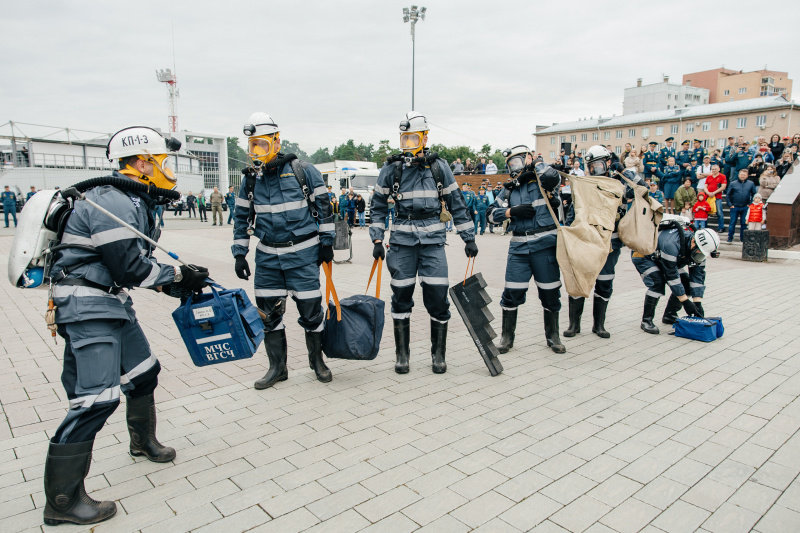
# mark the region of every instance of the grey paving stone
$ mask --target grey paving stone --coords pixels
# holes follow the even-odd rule
[[[634,533],[641,530],[653,519],[662,512],[661,510],[638,500],[632,498],[626,500],[619,505],[614,507],[611,511],[600,519],[600,522],[618,533]]]
[[[610,511],[613,508],[588,496],[582,496],[551,516],[549,520],[561,526],[570,531],[577,532],[581,532],[587,529],[588,527]]]
[[[452,516],[471,527],[475,528],[483,524],[496,516],[500,515],[506,510],[514,505],[513,501],[494,491],[490,491],[472,500],[455,510],[451,512]]]
[[[703,524],[703,529],[715,533],[745,533],[751,530],[761,517],[761,515],[738,506],[728,503],[724,503],[721,507],[714,512]]]
[[[402,513],[410,518],[415,522],[423,526],[427,525],[468,502],[466,498],[448,489],[443,489],[403,509]]]
[[[694,531],[709,517],[711,513],[685,502],[679,500],[653,520],[652,525],[668,533],[688,533]]]
[[[785,507],[779,505],[775,505],[758,521],[753,530],[762,533],[791,533],[800,531],[800,513],[791,510]]]
[[[518,503],[500,515],[500,519],[508,523],[521,531],[527,531],[534,527],[562,508],[564,506],[557,502],[540,494],[535,494]]]
[[[373,523],[377,522],[419,500],[421,497],[416,493],[404,486],[401,486],[359,505],[354,509]]]

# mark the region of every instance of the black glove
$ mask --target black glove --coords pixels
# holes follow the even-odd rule
[[[193,292],[199,292],[209,284],[205,281],[208,276],[208,269],[200,266],[192,265],[193,269],[188,266],[182,265],[180,269],[182,276],[181,282],[171,284],[177,287],[189,290]]]
[[[536,210],[532,204],[523,204],[512,207],[509,210],[511,217],[523,219],[530,219],[535,216]]]
[[[470,258],[476,257],[478,253],[478,249],[476,244],[474,240],[466,243],[465,248],[465,252],[467,257]]]
[[[622,173],[624,171],[624,167],[620,162],[616,161],[609,166],[611,172],[618,172]]]
[[[536,173],[543,188],[548,191],[554,191],[561,183],[561,177],[557,170],[552,167],[542,162],[535,164]]]
[[[550,206],[551,206],[554,211],[558,209],[561,203],[559,198],[554,193],[549,199]]]
[[[687,315],[692,316],[702,316],[696,306],[694,302],[687,298],[688,299],[682,302],[683,308]]]
[[[179,298],[183,303],[187,299],[193,295],[193,291],[179,286],[175,283],[173,283],[168,285],[162,286],[162,293],[175,298]]]
[[[318,267],[323,263],[328,263],[333,261],[334,254],[332,245],[321,245],[319,251],[319,256],[317,262]]]
[[[385,259],[385,249],[382,241],[374,243],[373,253],[372,254],[374,259]]]
[[[704,310],[702,304],[702,302],[694,302],[694,304],[698,312],[698,314],[700,317],[704,317],[705,315]]]
[[[235,271],[237,276],[241,279],[248,280],[251,274],[250,270],[249,265],[244,255],[240,255],[235,257]]]

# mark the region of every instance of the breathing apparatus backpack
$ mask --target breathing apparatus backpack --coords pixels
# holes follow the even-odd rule
[[[443,196],[443,177],[441,168],[438,161],[439,157],[438,153],[431,153],[418,157],[413,157],[398,153],[387,158],[387,164],[393,165],[393,180],[390,194],[396,203],[404,197],[399,190],[403,166],[410,166],[414,164],[425,164],[429,165],[435,182],[439,201],[441,206],[440,219],[441,222],[448,222],[452,219],[452,215],[447,211]]]
[[[70,247],[95,252],[94,247],[78,244],[62,244],[61,239],[69,218],[74,208],[74,198],[67,194],[67,190],[74,189],[82,193],[97,186],[110,185],[125,191],[147,193],[154,197],[161,197],[165,199],[178,199],[180,192],[150,186],[125,178],[108,176],[95,178],[80,182],[65,190],[40,190],[25,205],[20,215],[19,224],[12,243],[8,266],[8,279],[11,284],[19,288],[48,287],[50,280],[50,272],[56,253],[60,250]]]

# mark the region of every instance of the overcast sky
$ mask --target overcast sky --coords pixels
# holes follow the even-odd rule
[[[138,123],[167,130],[167,88],[157,82],[154,70],[173,66],[172,28],[180,93],[178,106],[179,128],[241,137],[242,124],[253,111],[269,112],[281,127],[282,137],[298,143],[308,153],[352,139],[361,144],[387,139],[397,146],[399,120],[411,107],[411,25],[402,23],[402,8],[411,4],[387,0],[251,2],[198,0],[190,2],[138,1],[134,2],[39,0],[32,2],[5,2],[0,17],[0,31],[4,44],[0,60],[0,124],[8,120],[107,132]],[[794,79],[800,72],[794,3],[764,4],[743,0],[652,2],[428,0],[426,21],[417,23],[416,108],[432,122],[430,142],[478,147],[485,143],[499,148],[532,141],[534,126],[622,112],[623,89],[642,77],[645,84],[658,82],[663,72],[679,83],[683,74],[723,66],[748,71],[765,67],[785,71]]]

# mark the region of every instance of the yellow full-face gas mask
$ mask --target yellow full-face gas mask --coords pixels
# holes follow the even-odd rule
[[[169,154],[162,154],[152,155],[148,153],[136,156],[141,160],[151,164],[152,166],[152,175],[141,173],[135,168],[130,165],[126,165],[126,168],[121,171],[123,174],[131,175],[136,178],[141,182],[147,184],[152,184],[156,187],[169,190],[174,189],[177,185],[173,160],[169,158]]]
[[[401,151],[405,153],[409,152],[416,155],[424,148],[424,142],[427,132],[405,132],[400,135],[400,143]]]
[[[263,164],[271,162],[277,155],[280,151],[280,137],[278,133],[271,135],[248,137],[248,156],[253,160],[259,161]]]

